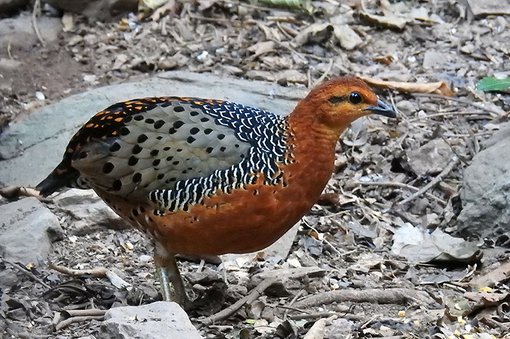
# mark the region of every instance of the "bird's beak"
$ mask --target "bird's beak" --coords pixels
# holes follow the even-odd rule
[[[392,118],[396,118],[396,113],[392,108],[392,107],[383,101],[379,99],[378,98],[377,105],[378,106],[370,106],[365,109],[366,110],[371,112],[372,113],[381,115]]]

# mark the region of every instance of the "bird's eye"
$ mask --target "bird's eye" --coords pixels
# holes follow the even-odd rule
[[[357,92],[351,92],[349,96],[349,102],[353,104],[357,104],[361,103],[363,99],[362,98],[361,94]]]

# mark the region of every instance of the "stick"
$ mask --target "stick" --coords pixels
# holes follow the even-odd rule
[[[419,197],[425,193],[430,189],[439,183],[443,178],[445,176],[459,163],[459,158],[455,157],[452,162],[445,167],[441,173],[436,176],[433,180],[423,187],[418,191],[407,198],[397,203],[399,205],[403,205]]]
[[[73,323],[86,321],[91,320],[103,320],[104,316],[102,315],[100,316],[82,316],[72,317],[65,320],[61,322],[56,325],[55,330],[58,331],[68,326]]]
[[[303,308],[337,302],[359,302],[403,304],[410,300],[422,304],[431,304],[435,302],[427,293],[411,289],[399,288],[395,288],[386,290],[378,289],[356,290],[351,289],[345,290],[337,290],[320,293],[306,298],[294,304],[294,307],[299,308]]]
[[[40,9],[40,0],[35,0],[32,15],[32,25],[38,39],[42,46],[45,47],[45,42],[38,28],[37,23],[37,16]]]
[[[241,308],[244,304],[253,302],[256,299],[269,287],[274,284],[278,280],[275,278],[268,278],[257,285],[249,294],[230,306],[219,312],[204,319],[199,320],[203,325],[207,326],[212,324],[216,322],[227,318],[232,315]]]
[[[46,288],[50,288],[51,287],[39,278],[35,276],[32,272],[22,265],[18,263],[15,263],[5,258],[1,258],[3,261],[7,263],[21,271],[24,274],[33,280],[37,282]]]
[[[420,189],[416,187],[404,183],[396,182],[363,182],[357,181],[356,184],[368,186],[372,186],[395,187],[408,189],[414,191],[419,191]],[[444,200],[431,194],[427,192],[425,194],[427,197],[432,199],[444,206],[448,205],[447,204]]]
[[[449,97],[437,94],[427,93],[413,93],[414,96],[423,97],[428,97],[454,101],[473,106],[480,109],[498,116],[500,116],[505,113],[504,112],[489,108],[486,107],[482,104],[474,102],[471,101],[466,99],[454,97]]]

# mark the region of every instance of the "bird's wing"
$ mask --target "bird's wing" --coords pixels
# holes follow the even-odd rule
[[[64,174],[76,172],[80,175],[75,181],[84,182],[91,187],[99,188],[103,191],[128,197],[147,197],[148,193],[156,189],[173,189],[177,182],[188,179],[207,176],[215,171],[225,169],[237,164],[249,155],[249,150],[255,145],[259,127],[278,118],[274,114],[258,109],[224,101],[174,97],[162,97],[133,100],[116,104],[96,114],[75,134],[68,146],[62,163],[54,170]],[[44,187],[44,180],[39,186]]]

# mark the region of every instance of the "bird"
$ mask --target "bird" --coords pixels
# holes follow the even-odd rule
[[[272,244],[304,216],[318,199],[334,170],[335,146],[341,135],[354,120],[373,113],[395,119],[396,113],[392,107],[379,98],[365,82],[353,76],[343,76],[326,81],[312,89],[287,116],[280,116],[265,110],[224,100],[174,96],[134,99],[114,104],[96,114],[75,133],[66,148],[62,160],[48,176],[35,187],[45,197],[68,187],[92,189],[121,217],[154,241],[154,261],[163,299],[177,301],[182,307],[191,307],[175,258],[176,254],[205,256],[258,251]]]

